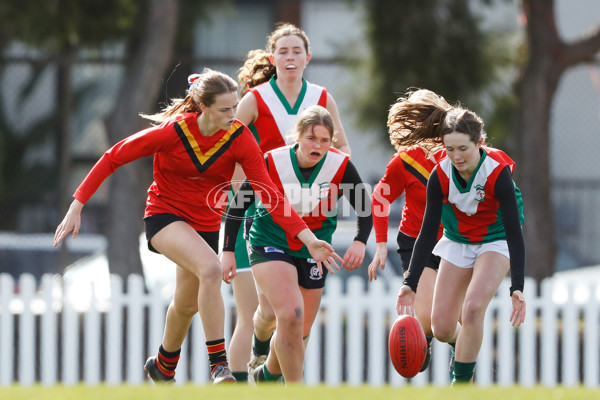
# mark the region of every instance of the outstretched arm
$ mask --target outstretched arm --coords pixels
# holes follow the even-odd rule
[[[297,234],[297,238],[303,242],[306,246],[313,259],[317,262],[318,269],[321,274],[323,273],[323,269],[322,265],[323,263],[330,273],[335,273],[335,270],[339,270],[340,268],[335,260],[342,262],[342,258],[336,253],[331,245],[325,241],[318,239],[310,229],[306,228]]]
[[[73,232],[72,238],[76,238],[78,235],[78,233],[81,226],[81,212],[83,208],[84,204],[78,200],[74,199],[69,208],[62,222],[58,226],[55,233],[54,242],[54,248],[71,232]]]
[[[371,200],[371,196],[352,162],[348,160],[341,182],[342,193],[348,200],[355,211],[357,216],[357,232],[353,242],[344,255],[342,265],[344,269],[349,271],[357,268],[361,266],[365,255],[366,244],[373,226]]]

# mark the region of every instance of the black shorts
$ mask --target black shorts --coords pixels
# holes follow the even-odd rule
[[[398,249],[397,251],[400,255],[401,258],[403,271],[406,272],[408,269],[412,255],[416,238],[407,235],[399,231],[397,238]],[[440,261],[440,257],[430,253],[427,264],[424,266],[433,269],[436,271],[438,270]]]
[[[148,249],[153,252],[160,254],[150,243],[151,238],[162,229],[173,222],[180,221],[186,222],[184,219],[173,214],[166,213],[162,214],[156,214],[144,218],[146,236],[148,243]],[[204,231],[196,231],[207,243],[217,255],[219,251],[219,231],[208,232]]]
[[[271,261],[282,261],[291,264],[297,269],[298,281],[299,286],[308,289],[319,289],[324,287],[326,277],[329,271],[323,265],[323,275],[319,272],[316,261],[311,258],[302,258],[289,255],[284,250],[269,246],[257,246],[249,245],[249,258],[251,267],[256,264]]]

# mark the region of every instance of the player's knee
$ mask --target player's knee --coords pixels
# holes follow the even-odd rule
[[[477,324],[482,323],[485,315],[486,307],[479,302],[467,300],[465,300],[462,309],[462,325],[473,325]]]
[[[222,271],[220,263],[216,260],[214,261],[206,262],[201,265],[197,268],[198,272],[198,276],[201,285],[220,285],[222,277]]]
[[[434,318],[431,326],[433,334],[438,341],[444,342],[448,342],[454,338],[456,327],[456,322],[452,323],[448,323],[448,321],[442,320],[437,320]]]
[[[298,306],[292,306],[290,307],[284,308],[277,313],[277,325],[278,329],[293,330],[301,330],[303,325],[304,315],[302,307]]]
[[[423,316],[417,314],[417,318],[423,329],[426,335],[431,336],[432,336],[432,331],[431,327],[432,325],[431,318],[429,315]]]
[[[189,318],[193,317],[198,311],[198,306],[197,301],[194,297],[193,301],[173,301],[168,307],[173,310],[176,314],[182,317]]]
[[[256,328],[263,330],[267,330],[274,329],[276,324],[276,317],[274,313],[271,308],[268,312],[262,307],[259,306],[254,314],[253,318],[253,322]]]

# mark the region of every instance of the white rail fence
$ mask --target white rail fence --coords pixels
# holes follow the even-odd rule
[[[143,281],[139,276],[131,276],[124,286],[118,277],[111,276],[111,293],[108,299],[98,299],[93,286],[83,289],[89,296],[72,300],[68,295],[73,288],[56,277],[47,275],[39,283],[30,275],[22,275],[17,281],[5,274],[0,276],[0,359],[4,361],[0,373],[0,386],[41,384],[48,386],[57,384],[116,385],[124,383],[138,385],[145,381],[142,367],[147,356],[156,353],[162,337],[165,314],[170,298],[160,287],[146,294]],[[596,282],[574,285],[548,279],[542,283],[539,296],[534,281],[526,280],[527,317],[523,326],[517,330],[510,325],[511,302],[508,293],[509,282],[504,282],[490,306],[485,321],[485,337],[477,362],[475,381],[477,385],[572,386],[599,387],[599,311],[600,287]],[[432,361],[429,369],[409,381],[395,373],[387,354],[387,332],[396,315],[394,308],[399,281],[385,282],[381,279],[368,285],[360,277],[351,277],[345,282],[337,277],[329,277],[321,309],[310,337],[305,366],[306,384],[349,385],[448,385],[448,345],[434,341]],[[182,350],[182,356],[177,369],[177,384],[204,384],[208,382],[207,356],[201,323],[196,316]],[[231,337],[235,310],[229,285],[222,286],[228,316],[225,329],[227,339]]]

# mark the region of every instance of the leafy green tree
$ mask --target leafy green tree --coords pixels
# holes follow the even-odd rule
[[[453,104],[459,100],[464,105],[480,113],[483,106],[479,99],[482,91],[489,88],[490,83],[494,82],[501,67],[510,64],[509,53],[503,45],[503,36],[495,32],[484,32],[480,27],[480,19],[471,8],[472,0],[407,0],[403,1],[387,0],[374,0],[365,2],[367,14],[367,36],[372,55],[369,60],[368,90],[359,105],[361,120],[368,126],[380,126],[382,135],[387,138],[385,123],[390,105],[410,87],[430,89],[442,95]]]
[[[14,211],[25,205],[38,203],[43,199],[48,202],[57,190],[67,199],[66,184],[60,180],[60,168],[50,169],[41,162],[25,162],[26,155],[35,147],[55,142],[57,161],[69,156],[63,152],[68,146],[63,146],[70,111],[64,108],[67,104],[66,99],[73,99],[77,94],[63,93],[61,89],[69,82],[70,60],[78,48],[85,46],[92,48],[107,42],[115,41],[136,26],[136,17],[139,13],[138,3],[130,0],[81,1],[73,0],[38,2],[11,1],[0,3],[0,52],[4,52],[11,43],[18,42],[35,50],[37,61],[29,64],[31,73],[28,82],[12,95],[13,109],[26,110],[27,102],[40,93],[35,91],[47,71],[56,67],[57,89],[56,109],[48,115],[33,114],[23,123],[15,124],[13,116],[7,115],[9,107],[5,104],[0,115],[0,126],[2,133],[0,140],[0,217],[3,229],[16,229],[18,213]],[[96,16],[95,23],[90,23],[86,16]],[[4,63],[1,67],[5,72],[12,64]]]
[[[526,221],[524,226],[527,260],[527,273],[539,280],[553,274],[556,254],[555,233],[552,210],[550,164],[550,123],[552,102],[558,85],[563,74],[570,68],[585,62],[594,62],[600,48],[600,23],[577,41],[566,43],[560,38],[556,24],[553,0],[522,0],[522,7],[526,22],[527,56],[517,83],[517,95],[519,103],[516,109],[516,121],[511,137],[515,141],[518,166],[516,178],[526,204]]]

